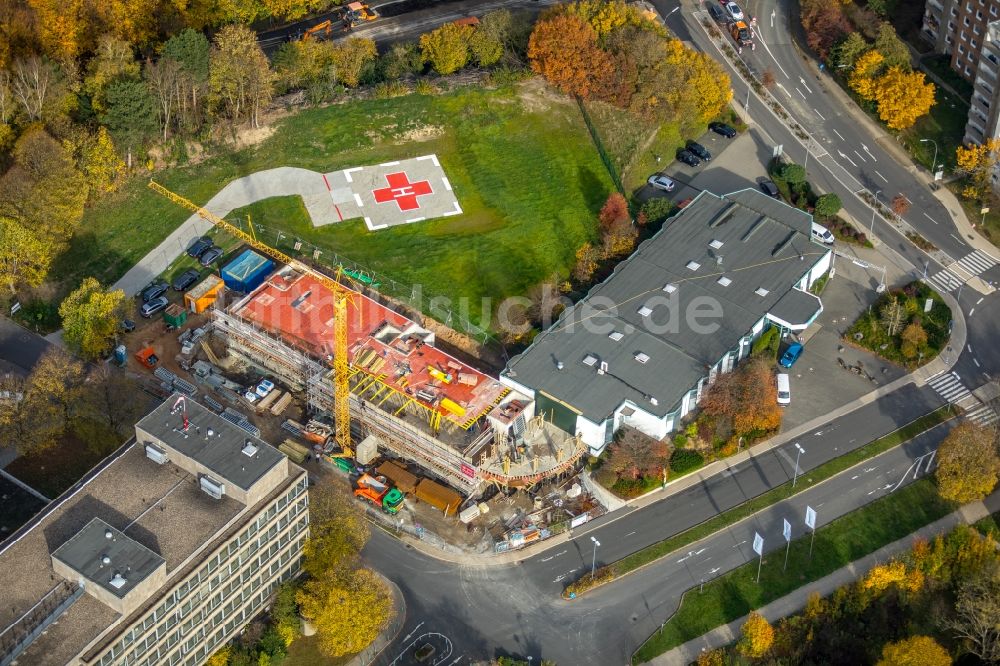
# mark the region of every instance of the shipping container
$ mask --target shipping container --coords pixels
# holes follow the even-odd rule
[[[234,260],[221,269],[221,275],[227,289],[245,293],[251,292],[263,283],[274,268],[275,264],[271,259],[261,256],[252,250],[247,249]]]
[[[184,300],[186,308],[193,313],[201,313],[210,307],[216,300],[223,291],[224,284],[222,278],[213,274],[208,276],[201,282],[184,294]]]

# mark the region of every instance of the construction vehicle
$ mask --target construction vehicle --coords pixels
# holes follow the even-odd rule
[[[157,365],[159,360],[152,347],[147,347],[136,352],[135,356],[138,361],[145,367],[152,369]]]
[[[400,490],[392,486],[385,476],[373,476],[369,474],[362,474],[355,482],[354,496],[367,501],[380,508],[384,512],[391,515],[398,513],[403,503],[405,496]]]
[[[334,302],[333,380],[334,390],[335,441],[345,456],[352,455],[350,404],[350,366],[348,358],[348,304],[353,302],[354,293],[335,279],[315,270],[258,240],[250,226],[250,232],[245,232],[230,223],[151,180],[149,187],[166,198],[197,214],[203,219],[245,243],[258,252],[273,259],[310,275],[331,292]]]
[[[352,2],[346,6],[343,16],[343,25],[345,30],[348,30],[364,23],[376,20],[380,16],[377,12],[369,7],[365,2]]]
[[[308,41],[312,39],[322,40],[331,38],[334,33],[334,26],[332,20],[326,20],[306,30],[301,37],[302,41]]]
[[[753,40],[753,32],[746,22],[741,21],[734,21],[729,23],[729,28],[731,36],[738,46],[738,51],[741,52],[743,47],[748,47],[752,50],[755,50],[755,44]]]

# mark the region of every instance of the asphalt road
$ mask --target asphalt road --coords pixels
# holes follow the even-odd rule
[[[515,565],[500,567],[452,565],[402,546],[393,538],[376,529],[364,555],[368,563],[383,571],[401,587],[409,607],[401,637],[382,654],[379,664],[414,664],[415,637],[426,635],[451,650],[441,664],[461,664],[502,655],[551,659],[560,664],[624,665],[635,648],[675,611],[683,591],[754,559],[751,544],[755,530],[765,538],[765,552],[782,547],[782,518],[794,524],[793,537],[804,534],[803,520],[806,504],[817,510],[819,527],[926,474],[933,461],[927,454],[934,450],[949,426],[944,425],[838,476],[689,547],[688,554],[662,560],[634,574],[570,603],[553,594],[557,584],[551,582],[552,562],[557,562],[556,570],[590,567],[592,534],[601,541],[600,551],[611,552],[621,528],[614,524],[580,535],[557,552],[544,554]],[[684,506],[674,506],[675,513],[685,513]]]

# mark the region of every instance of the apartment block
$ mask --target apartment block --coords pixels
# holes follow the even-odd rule
[[[0,666],[100,665],[107,666],[200,665],[266,607],[277,586],[297,573],[308,528],[308,474],[273,447],[193,401],[176,395],[135,424],[136,437],[0,545]]]
[[[989,23],[1000,19],[1000,0],[926,0],[922,32],[923,36],[934,45],[936,51],[951,56],[951,66],[958,74],[971,82],[975,80],[980,61],[980,54],[987,39],[987,27]]]

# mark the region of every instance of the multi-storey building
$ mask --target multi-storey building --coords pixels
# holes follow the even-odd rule
[[[0,546],[0,665],[42,666],[67,664],[148,666],[201,664],[266,606],[277,585],[297,573],[308,528],[307,474],[274,448],[194,402],[174,396],[136,424],[134,438]]]
[[[1000,0],[926,0],[922,31],[924,37],[934,44],[936,51],[951,56],[951,69],[974,84],[974,89],[963,142],[977,143],[1000,136],[1000,83],[998,76],[1000,69]]]

